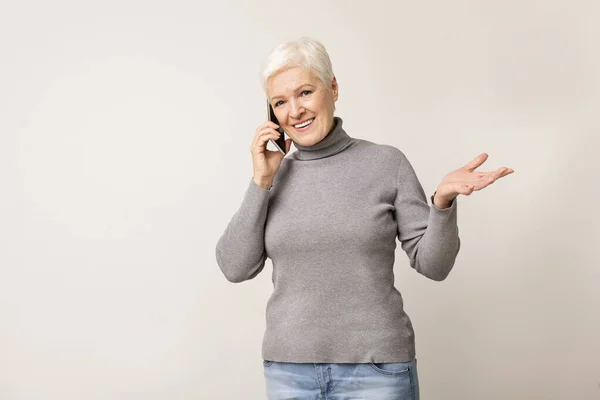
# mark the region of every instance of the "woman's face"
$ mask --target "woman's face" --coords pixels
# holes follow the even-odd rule
[[[333,125],[334,104],[338,97],[338,87],[335,77],[332,82],[331,88],[326,87],[317,76],[310,71],[299,67],[295,67],[280,72],[270,78],[267,82],[267,92],[275,114],[285,132],[296,142],[304,146],[310,146],[317,143],[327,136]]]

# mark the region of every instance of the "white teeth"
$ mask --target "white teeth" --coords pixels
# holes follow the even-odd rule
[[[304,122],[304,123],[296,125],[294,125],[294,127],[299,129],[304,127],[310,124],[315,119],[311,119],[309,120]]]

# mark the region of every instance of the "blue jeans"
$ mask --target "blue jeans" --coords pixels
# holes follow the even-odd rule
[[[308,363],[296,363],[276,362],[264,360],[263,363],[267,394],[269,400],[375,400],[419,400],[419,387],[417,373],[417,361],[415,359],[409,362],[340,364]]]

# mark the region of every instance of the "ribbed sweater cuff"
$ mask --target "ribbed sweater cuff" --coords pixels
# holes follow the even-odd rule
[[[434,203],[434,199],[435,193],[430,198],[432,205],[431,212],[435,214],[437,218],[444,219],[448,219],[456,216],[457,210],[457,203],[458,197],[454,198],[451,203],[450,207],[443,209],[438,208]]]

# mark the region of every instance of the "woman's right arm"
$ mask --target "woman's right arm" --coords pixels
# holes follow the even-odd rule
[[[267,214],[271,184],[283,158],[282,154],[278,151],[265,150],[269,140],[278,138],[280,134],[275,130],[279,126],[269,121],[259,127],[256,132],[250,149],[253,160],[254,175],[250,182],[241,205],[230,221],[216,246],[216,257],[218,265],[229,282],[242,282],[253,278],[262,271],[267,257],[264,242],[264,232]],[[291,139],[286,140],[287,152],[291,144]]]
[[[241,282],[254,278],[263,269],[266,258],[266,253],[264,243],[264,230],[269,200],[269,191],[262,188],[252,179],[249,184],[240,208],[233,216],[219,240],[216,247],[216,257],[218,265],[229,282]]]

